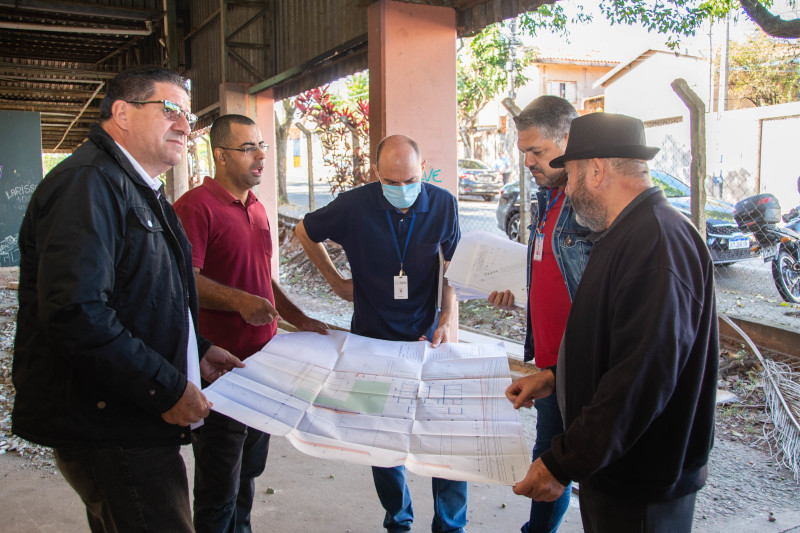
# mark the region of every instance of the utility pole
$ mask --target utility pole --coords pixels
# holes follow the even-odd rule
[[[728,14],[725,20],[724,42],[721,48],[719,85],[718,92],[718,103],[717,112],[727,111],[728,107],[728,78],[729,56],[730,17]]]
[[[709,29],[708,33],[709,41],[708,64],[708,101],[707,112],[713,112],[714,78],[714,74],[713,61],[714,57],[713,40],[713,21],[709,21]]]
[[[530,223],[530,190],[529,173],[525,173],[524,161],[524,157],[520,156],[519,203],[519,236],[520,242],[524,244],[528,242],[528,227]],[[502,103],[508,111],[511,117],[515,117],[519,115],[521,110],[514,102],[511,98],[504,98]]]

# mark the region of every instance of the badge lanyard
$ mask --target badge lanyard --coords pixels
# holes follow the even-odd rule
[[[386,213],[388,223],[394,239],[393,240],[400,263],[400,270],[399,275],[394,276],[394,299],[408,299],[408,280],[403,270],[404,259],[413,229],[416,216],[416,211],[412,217],[405,244],[402,254],[401,255],[398,239],[388,209]]]
[[[562,189],[551,202],[550,198],[551,190],[547,190],[546,207],[542,219],[537,226],[535,234],[533,260],[538,261],[542,260],[544,237],[544,229],[549,210],[557,203],[563,193]]]

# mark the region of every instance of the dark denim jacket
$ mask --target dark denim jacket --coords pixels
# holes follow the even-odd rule
[[[577,222],[575,218],[575,211],[571,204],[569,197],[565,197],[552,236],[552,248],[559,268],[564,278],[570,299],[572,300],[588,260],[592,244],[587,238],[591,231]],[[533,241],[538,221],[543,216],[546,205],[547,188],[540,188],[537,194],[538,208],[529,230],[528,256],[527,263],[527,285],[530,292],[531,266],[531,261]],[[534,356],[534,347],[529,306],[529,302],[526,302],[526,337],[524,349],[524,361],[531,361]]]

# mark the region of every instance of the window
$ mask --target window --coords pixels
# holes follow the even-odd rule
[[[573,81],[549,81],[547,84],[547,94],[561,97],[572,103],[577,103],[577,82]]]

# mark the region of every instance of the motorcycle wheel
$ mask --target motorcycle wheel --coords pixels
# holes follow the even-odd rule
[[[777,259],[772,261],[772,273],[775,284],[781,296],[786,302],[795,303],[800,303],[800,271],[795,270],[798,259],[782,248]]]

